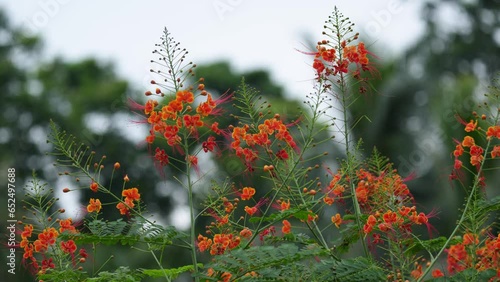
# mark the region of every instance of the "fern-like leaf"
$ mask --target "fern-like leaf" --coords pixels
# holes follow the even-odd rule
[[[207,268],[212,268],[213,270],[221,273],[226,272],[232,273],[233,277],[242,281],[264,281],[263,277],[272,281],[287,281],[290,277],[290,273],[286,273],[293,267],[300,267],[300,273],[309,267],[306,260],[315,257],[328,255],[329,252],[317,246],[309,246],[308,248],[300,249],[294,244],[283,244],[277,247],[271,246],[259,246],[246,249],[238,249],[217,257],[217,262],[206,265]],[[259,273],[259,278],[248,276],[251,272]],[[210,279],[213,277],[203,276],[202,279]]]
[[[360,281],[386,281],[386,276],[383,269],[367,259],[363,257],[359,257],[352,259],[346,259],[338,261],[334,261],[332,264],[332,276],[334,277],[333,281],[349,281],[353,282]]]
[[[149,71],[161,77],[162,81],[156,81],[155,84],[163,87],[169,91],[175,93],[184,87],[184,83],[190,78],[194,76],[194,68],[197,66],[191,62],[186,62],[185,60],[188,53],[186,49],[180,47],[180,43],[176,41],[171,35],[169,31],[165,28],[161,39],[161,43],[154,46],[158,47],[152,53],[160,57],[151,60],[151,63],[155,64],[160,68],[151,70]]]

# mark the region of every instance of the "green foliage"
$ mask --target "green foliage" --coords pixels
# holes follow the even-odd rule
[[[167,277],[170,279],[175,279],[177,278],[179,274],[181,274],[185,272],[190,272],[194,271],[194,266],[192,265],[185,265],[187,266],[182,266],[177,268],[163,269],[140,269],[138,270],[148,277],[157,278]],[[198,267],[201,268],[204,266],[202,264],[198,264]]]
[[[495,279],[497,273],[494,269],[490,269],[483,271],[479,271],[475,269],[471,269],[469,268],[454,275],[450,277],[442,277],[426,280],[424,281],[441,282],[451,282],[474,281],[497,281],[490,279]]]
[[[109,281],[116,282],[136,282],[141,281],[144,276],[140,271],[136,270],[132,270],[127,267],[121,266],[113,272],[105,271],[99,272],[98,276],[96,277],[86,279],[85,281],[92,282],[105,282]],[[59,280],[53,280],[56,281],[61,281]]]
[[[70,282],[83,281],[88,281],[84,279],[87,277],[87,273],[81,271],[70,269],[66,269],[64,270],[49,270],[45,273],[38,276],[39,280],[48,281],[66,281]],[[113,280],[95,280],[98,281],[113,281]],[[134,282],[138,280],[134,280],[130,281],[129,279],[129,282]],[[115,280],[114,281],[118,281],[119,280]]]
[[[448,239],[449,238],[441,236],[436,238],[425,240],[407,240],[408,246],[405,250],[405,254],[409,256],[414,256],[424,251],[430,252],[434,253],[440,250]],[[461,238],[458,237],[451,241],[451,244],[454,244],[460,242]]]
[[[379,150],[375,147],[374,147],[371,155],[366,161],[368,167],[370,171],[377,173],[388,172],[386,171],[392,167],[392,163],[390,163],[390,159],[387,157],[382,155]]]
[[[328,255],[328,252],[318,246],[310,245],[301,249],[294,244],[286,243],[278,246],[257,246],[246,249],[237,249],[223,255],[218,256],[216,261],[205,265],[205,269],[211,268],[218,273],[229,272],[233,274],[233,278],[243,281],[265,281],[269,280],[274,281],[284,281],[292,277],[309,275],[314,275],[311,271],[311,267],[319,263],[311,259],[315,257]],[[258,278],[249,276],[250,272],[255,272],[259,275]],[[213,280],[215,278],[208,276],[201,276],[201,278]]]
[[[345,259],[338,261],[332,262],[332,276],[335,278],[331,281],[350,281],[354,282],[359,281],[384,281],[386,278],[386,276],[383,269],[378,266],[373,262],[363,257],[359,257],[352,259]]]

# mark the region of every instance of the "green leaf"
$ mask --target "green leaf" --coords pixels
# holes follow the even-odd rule
[[[331,267],[334,281],[349,281],[353,282],[360,281],[386,281],[386,276],[382,268],[381,268],[374,263],[363,257],[358,257],[360,258],[348,259],[333,262]]]
[[[185,272],[192,271],[194,270],[194,265],[188,265],[176,268],[164,269],[140,269],[141,272],[145,275],[153,278],[157,278],[168,277],[171,279],[175,279],[179,276],[178,275]],[[199,269],[200,268],[204,268],[202,264],[198,264]]]

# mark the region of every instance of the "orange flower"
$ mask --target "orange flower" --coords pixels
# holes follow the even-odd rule
[[[454,156],[457,157],[461,156],[464,152],[464,150],[461,144],[457,144],[459,145],[456,145],[456,149],[454,151]]]
[[[488,138],[495,137],[500,138],[500,126],[497,125],[493,126],[489,126],[486,134]]]
[[[204,102],[200,103],[196,110],[197,113],[201,114],[201,116],[207,116],[211,114],[216,105],[215,101],[213,101],[212,96],[209,94],[207,94],[207,100]]]
[[[67,230],[68,231],[71,233],[77,233],[76,229],[75,228],[72,224],[72,219],[70,218],[67,219],[59,221],[60,226],[59,232],[61,233]]]
[[[452,245],[448,250],[447,262],[448,266],[447,267],[450,274],[456,272],[454,271],[459,272],[467,268],[468,267],[467,263],[469,260],[467,252],[464,245],[462,244],[455,244],[457,245]]]
[[[366,234],[370,233],[373,229],[377,222],[377,220],[374,215],[370,215],[367,220],[367,222],[364,226],[364,233]]]
[[[500,146],[497,145],[496,147],[495,145],[491,152],[491,157],[494,158],[499,157],[500,155]]]
[[[221,276],[221,277],[223,280],[223,282],[229,282],[231,280],[232,274],[228,272],[224,272]]]
[[[422,271],[422,266],[420,265],[418,265],[416,269],[412,271],[411,272],[411,276],[416,279],[420,278],[421,277],[423,272]]]
[[[466,132],[470,132],[475,130],[477,126],[478,121],[476,119],[475,123],[473,120],[469,120],[471,121],[466,125],[465,130]]]
[[[203,121],[202,123],[200,115],[197,114],[192,116],[186,114],[186,115],[183,116],[184,127],[185,126],[189,128],[199,127],[203,126]]]
[[[97,192],[98,190],[98,184],[96,182],[92,181],[90,185],[90,189],[94,192]]]
[[[385,223],[390,224],[396,223],[398,220],[397,214],[389,210],[383,215],[383,219]]]
[[[198,239],[198,247],[200,251],[200,252],[204,252],[205,250],[209,249],[212,244],[212,240],[199,234]]]
[[[467,233],[463,235],[463,243],[464,245],[468,245],[475,244],[475,245],[479,244],[479,241],[476,235],[469,233]]]
[[[363,204],[367,202],[368,200],[368,193],[367,189],[363,186],[358,185],[355,192],[356,192],[356,196],[360,204]]]
[[[283,201],[280,202],[280,207],[281,211],[284,211],[289,209],[290,207],[290,200],[285,201],[287,202]]]
[[[241,237],[249,239],[252,235],[252,231],[249,229],[245,227],[244,229],[240,231],[240,235]]]
[[[128,207],[123,203],[121,202],[116,205],[117,210],[118,208],[119,210],[121,215],[123,215],[127,214],[128,210]]]
[[[245,212],[251,216],[256,213],[258,209],[256,208],[258,207],[253,206],[255,207],[251,207],[245,206],[245,209],[244,207]]]
[[[332,205],[334,202],[334,198],[328,197],[330,196],[325,196],[323,199],[324,203],[328,205]]]
[[[147,115],[154,111],[154,109],[158,104],[159,103],[155,100],[148,100],[145,105],[144,111],[146,115]]]
[[[131,189],[127,189],[123,190],[122,195],[122,196],[127,198],[131,200],[138,201],[140,200],[140,195],[137,188],[129,188]]]
[[[35,240],[33,244],[35,252],[37,252],[41,253],[47,250],[48,246],[47,244],[42,241],[38,239],[36,240]]]
[[[337,228],[339,228],[343,221],[341,216],[338,212],[337,214],[331,217],[332,224],[333,222]]]
[[[465,147],[470,147],[474,145],[475,145],[475,143],[474,139],[470,136],[465,136],[463,141],[462,142],[462,146]]]
[[[194,102],[194,96],[192,92],[184,90],[183,90],[176,92],[176,100],[180,101],[181,102],[189,103],[189,104]]]
[[[242,190],[241,199],[244,200],[249,200],[251,199],[253,195],[255,195],[256,190],[254,188],[250,187],[244,187]]]
[[[283,225],[282,230],[283,234],[289,234],[291,231],[291,225],[289,221],[288,220],[284,220],[282,221]]]
[[[43,230],[43,232],[38,235],[38,239],[34,242],[35,251],[38,252],[43,252],[47,250],[48,246],[55,244],[57,238],[59,234],[55,228],[51,227]]]
[[[91,198],[87,207],[87,211],[90,213],[94,212],[99,213],[99,212],[101,209],[101,203],[99,199],[97,199]]]
[[[30,237],[31,237],[33,229],[33,225],[29,224],[27,225],[25,225],[24,228],[23,232],[21,233],[21,237],[22,239],[26,239]]]

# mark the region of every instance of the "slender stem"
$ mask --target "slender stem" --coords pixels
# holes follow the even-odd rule
[[[349,126],[347,110],[347,98],[349,89],[345,86],[345,77],[341,72],[340,77],[340,83],[339,87],[341,95],[341,104],[343,114],[345,146],[346,158],[348,164],[351,157],[350,145],[349,140]],[[352,169],[348,166],[347,174],[349,178],[349,183],[353,205],[355,212],[356,223],[358,228],[358,231],[360,235],[361,241],[366,258],[370,258],[371,256],[364,238],[362,238],[362,229],[363,231],[361,220],[361,211],[358,200],[356,194],[356,189],[355,184],[352,180],[354,179],[354,175]]]
[[[164,270],[160,262],[155,254],[153,250],[150,251],[153,257],[160,268],[164,273],[166,280],[170,282],[171,280],[170,278]],[[149,242],[148,245],[147,243],[149,249],[151,249]]]
[[[192,261],[194,268],[194,273],[197,274],[199,270],[198,269],[197,257],[196,252],[195,221],[196,219],[195,214],[193,194],[193,183],[192,183],[190,170],[191,166],[188,160],[186,160],[186,175],[187,179],[188,197],[188,203],[190,210],[190,224],[191,252]],[[183,139],[184,141],[185,152],[187,153],[189,148],[189,144],[187,142],[187,138],[188,138],[187,134],[183,134],[185,135]],[[195,281],[199,281],[199,277],[195,276]]]

